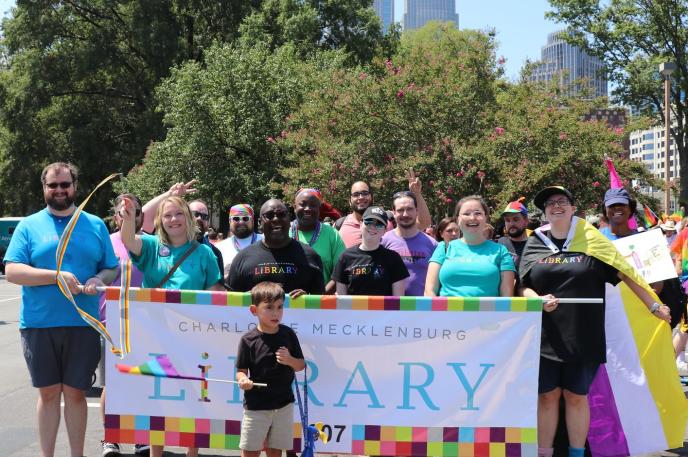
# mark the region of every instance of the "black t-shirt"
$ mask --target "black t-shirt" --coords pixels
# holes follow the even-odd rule
[[[291,386],[295,376],[294,371],[291,367],[278,363],[276,359],[276,352],[282,346],[286,347],[294,358],[303,359],[303,354],[297,336],[291,328],[280,324],[277,333],[273,334],[264,333],[254,328],[242,336],[239,346],[236,364],[237,369],[249,369],[249,376],[253,382],[267,383],[267,387],[256,387],[244,392],[244,407],[249,410],[267,410],[278,409],[295,401]]]
[[[347,291],[348,295],[369,295],[392,296],[392,284],[409,276],[408,271],[400,255],[396,252],[381,246],[373,251],[362,251],[358,245],[345,250],[342,254],[333,271],[332,279],[348,286]]]
[[[528,240],[520,241],[514,241],[507,236],[502,236],[504,237],[499,238],[498,243],[504,245],[507,249],[511,255],[517,270],[517,278],[518,276],[518,268],[521,255]]]
[[[271,249],[265,246],[263,242],[257,242],[240,251],[231,264],[229,286],[231,290],[243,292],[249,291],[257,284],[264,281],[269,281],[281,284],[286,293],[299,289],[303,289],[309,294],[324,294],[323,266],[319,256],[309,245],[291,239],[287,246],[277,249]]]
[[[602,363],[606,362],[605,317],[605,304],[560,303],[555,311],[543,312],[541,346],[541,355],[546,358],[559,361],[591,362]],[[577,252],[561,252],[539,260],[523,279],[524,286],[532,289],[540,295],[551,294],[558,298],[605,298],[605,283],[616,285],[620,280],[616,269],[593,257]],[[551,239],[561,249],[565,240]]]

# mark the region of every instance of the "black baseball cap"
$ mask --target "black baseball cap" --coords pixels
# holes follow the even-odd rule
[[[386,225],[388,224],[388,218],[387,214],[384,209],[378,206],[369,206],[365,211],[363,215],[363,220],[369,219],[373,219],[378,221]]]
[[[573,196],[571,192],[565,188],[561,186],[550,186],[543,189],[536,194],[533,200],[535,206],[544,212],[545,207],[544,205],[551,195],[565,195],[573,205]]]

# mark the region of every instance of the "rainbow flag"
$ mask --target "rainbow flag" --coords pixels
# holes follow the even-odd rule
[[[637,213],[641,218],[646,229],[654,226],[658,223],[659,219],[655,213],[647,205],[643,205],[643,211]]]
[[[607,341],[607,363],[600,366],[589,395],[591,418],[588,439],[593,456],[607,457],[643,454],[682,446],[688,415],[688,402],[685,398],[676,367],[669,325],[653,316],[642,301],[622,281],[617,287],[607,286],[605,329]],[[612,266],[641,286],[658,302],[657,296],[642,277],[627,263],[610,241],[585,220],[574,217],[565,245],[567,251],[584,253]],[[535,231],[539,239],[543,236],[544,227]]]
[[[142,375],[187,380],[208,381],[230,383],[237,383],[237,381],[221,379],[209,378],[202,376],[184,375],[179,373],[166,355],[159,355],[154,358],[140,365],[134,366],[122,364],[116,364],[115,366],[119,372],[126,374],[137,375]],[[253,386],[266,387],[267,385],[263,383],[254,383]]]

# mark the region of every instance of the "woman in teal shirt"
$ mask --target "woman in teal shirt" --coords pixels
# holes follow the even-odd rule
[[[480,196],[473,195],[461,199],[457,205],[455,214],[462,234],[462,238],[450,242],[445,250],[445,242],[440,242],[430,259],[426,280],[425,296],[450,296],[473,297],[513,296],[515,279],[515,267],[511,256],[505,247],[485,238],[484,234],[489,213],[486,205]]]
[[[143,288],[157,287],[168,289],[207,290],[224,290],[220,283],[221,276],[215,255],[209,247],[196,241],[197,226],[192,217],[187,203],[179,197],[167,197],[160,203],[155,216],[156,235],[135,235],[135,225],[136,207],[130,199],[123,198],[119,211],[122,218],[121,237],[124,245],[130,253],[132,261],[143,274]],[[152,445],[150,454],[155,457],[162,456],[164,446]],[[168,273],[190,249],[194,249],[181,263],[167,279]],[[198,455],[198,448],[188,448],[186,457],[194,457]]]

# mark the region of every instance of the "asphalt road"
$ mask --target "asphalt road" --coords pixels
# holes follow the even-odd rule
[[[35,411],[37,392],[31,385],[29,375],[22,355],[18,327],[18,319],[20,303],[20,288],[5,281],[4,276],[0,276],[0,372],[2,372],[0,387],[0,457],[32,457],[41,455],[37,440],[37,427]],[[89,392],[89,418],[86,436],[85,456],[101,456],[100,442],[103,432],[98,406],[100,382],[96,380],[96,387]],[[69,448],[64,423],[59,430],[56,449],[56,456],[69,456]],[[239,455],[237,451],[226,451],[208,450],[200,454],[204,456],[234,456]],[[688,448],[685,444],[681,449],[656,454],[652,456],[688,456]],[[169,448],[165,455],[184,455],[182,448]],[[133,455],[132,445],[123,445],[124,455]]]
[[[36,406],[37,390],[32,387],[21,349],[18,321],[20,302],[20,287],[7,283],[4,276],[0,276],[0,373],[0,436],[0,457],[33,457],[41,455],[37,437]],[[98,405],[100,392],[98,379],[95,386],[88,394],[88,422],[84,455],[89,456],[101,456],[101,442],[103,431]],[[66,430],[62,422],[58,435],[55,456],[70,456]],[[200,454],[204,456],[236,456],[240,454],[236,451],[208,450]],[[166,455],[185,455],[182,448],[166,447]],[[133,455],[133,445],[123,444],[123,455]]]

